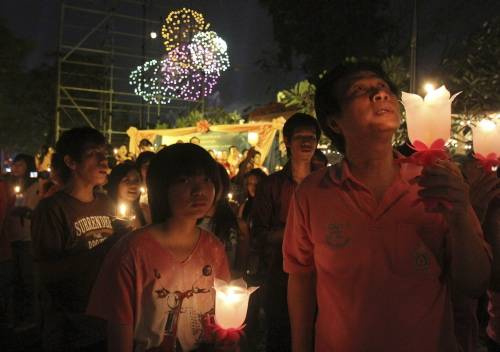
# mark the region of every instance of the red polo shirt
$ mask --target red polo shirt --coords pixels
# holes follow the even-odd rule
[[[283,247],[285,271],[289,273],[316,272],[318,312],[315,343],[315,351],[427,351],[458,351],[454,334],[452,310],[448,287],[444,281],[446,224],[442,215],[426,212],[421,204],[414,205],[419,187],[408,182],[420,173],[422,169],[409,163],[401,166],[399,175],[386,192],[381,202],[377,203],[370,191],[349,172],[348,164],[344,163],[313,173],[298,188],[292,199],[288,216]],[[483,236],[476,218],[478,236]]]

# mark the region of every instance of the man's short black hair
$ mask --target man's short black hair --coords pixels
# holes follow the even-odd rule
[[[316,134],[316,138],[318,141],[321,134],[321,130],[317,120],[314,117],[304,113],[295,113],[286,121],[283,127],[283,134],[286,140],[290,141],[291,140],[296,129],[304,127],[313,129]]]
[[[55,153],[52,160],[56,163],[56,167],[63,182],[67,182],[71,175],[71,171],[64,161],[64,157],[68,156],[76,162],[81,162],[82,159],[86,151],[91,148],[105,146],[106,144],[106,140],[103,134],[94,128],[88,127],[78,127],[66,131],[61,135],[55,146]]]
[[[286,121],[283,127],[283,134],[285,141],[291,142],[294,133],[297,128],[310,128],[314,130],[316,135],[316,139],[318,142],[321,134],[321,130],[317,120],[314,117],[304,113],[295,113]],[[289,157],[291,156],[290,152],[290,148],[286,147],[287,153]]]
[[[153,147],[153,145],[148,139],[144,138],[139,142],[139,148],[149,147]]]
[[[154,158],[155,154],[154,152],[150,151],[144,151],[139,154],[136,160],[136,165],[138,170],[140,171],[140,170],[145,163],[149,162]]]
[[[345,142],[344,138],[341,134],[337,133],[330,128],[328,123],[330,119],[341,113],[341,104],[340,100],[345,91],[340,91],[348,88],[341,87],[341,84],[350,78],[362,72],[371,72],[386,82],[392,92],[399,97],[399,90],[383,70],[380,65],[370,62],[348,62],[339,65],[326,73],[319,81],[316,86],[315,105],[316,115],[324,134],[331,139],[332,143],[340,153],[345,153]]]
[[[152,223],[162,223],[172,216],[172,212],[171,205],[167,200],[168,189],[176,182],[179,177],[203,174],[210,178],[215,187],[215,194],[217,194],[220,187],[220,179],[218,167],[216,162],[205,149],[195,144],[189,143],[184,143],[180,144],[173,144],[159,151],[151,161],[147,177],[148,196],[152,219]]]

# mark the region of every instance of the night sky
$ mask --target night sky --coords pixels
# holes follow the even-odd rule
[[[293,83],[306,77],[302,72],[262,72],[255,62],[262,58],[263,52],[275,49],[271,18],[257,0],[224,0],[158,1],[154,0],[150,1],[173,10],[184,6],[201,11],[211,26],[228,44],[231,63],[231,69],[223,75],[218,87],[216,98],[227,110],[242,109],[250,105],[264,104],[274,100],[277,90],[290,87]],[[442,14],[442,31],[449,32],[452,40],[461,40],[468,30],[498,12],[500,1],[459,1],[441,0],[430,3],[420,1],[418,68],[419,74],[422,80],[432,73],[438,63],[443,43],[432,41],[436,33],[429,32],[428,20],[435,19],[438,11],[448,8],[450,12]],[[56,52],[59,20],[59,0],[23,0],[7,1],[0,1],[0,15],[6,19],[8,25],[17,36],[34,41],[35,49],[26,62],[26,68],[35,67],[45,61],[50,61],[47,54]],[[411,15],[401,19],[402,35],[407,37],[411,22]],[[147,12],[147,17],[157,20],[163,19],[166,14],[153,9]],[[408,8],[409,0],[391,0],[394,8]],[[100,0],[87,1],[81,0],[80,3],[99,3]]]
[[[217,98],[227,110],[242,109],[250,105],[267,103],[274,100],[277,90],[287,88],[297,81],[303,78],[303,74],[299,72],[292,73],[276,72],[262,72],[255,62],[261,58],[263,50],[271,50],[274,44],[273,39],[271,18],[256,0],[200,0],[198,1],[177,1],[153,2],[165,4],[171,9],[186,7],[201,11],[211,26],[228,44],[231,66],[230,70],[225,72],[218,85]],[[49,61],[46,54],[57,50],[57,45],[59,18],[59,2],[55,0],[16,0],[16,1],[0,1],[0,13],[7,21],[8,26],[17,36],[34,41],[36,48],[30,56],[26,63],[26,67],[34,67],[45,61]],[[152,19],[157,20],[163,19],[167,15],[149,9],[147,16]]]

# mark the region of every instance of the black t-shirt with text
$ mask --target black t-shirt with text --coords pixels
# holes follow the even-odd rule
[[[93,323],[84,315],[90,291],[98,273],[101,264],[109,246],[113,241],[108,238],[113,235],[112,221],[115,210],[111,202],[105,195],[96,194],[93,201],[86,203],[76,199],[64,192],[60,191],[40,202],[33,215],[32,226],[32,237],[36,261],[54,265],[62,269],[63,274],[56,279],[50,276],[50,272],[42,272],[42,289],[47,295],[44,312],[44,319],[52,331],[44,331],[44,335],[48,334],[47,339],[55,344],[54,348],[58,349],[62,345],[84,346],[93,343],[92,339],[97,337],[93,327]],[[55,338],[62,335],[63,340]]]

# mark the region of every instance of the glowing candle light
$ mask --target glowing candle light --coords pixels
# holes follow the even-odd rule
[[[128,210],[128,206],[126,204],[122,203],[121,202],[118,206],[118,211],[119,217],[124,218],[128,217],[127,216]]]
[[[242,279],[231,281],[229,284],[222,280],[216,278],[214,284],[216,292],[215,315],[215,322],[221,327],[225,329],[236,329],[241,327],[246,317],[250,294],[254,292],[258,287],[253,287],[247,288],[246,282]]]
[[[23,194],[21,191],[21,187],[19,185],[15,185],[17,186],[14,186],[15,200],[15,206],[23,206],[24,195]]]
[[[475,154],[476,158],[482,161],[485,168],[495,170],[499,163],[500,155],[500,121],[495,121],[488,119],[482,119],[476,126],[472,126],[474,155]]]
[[[450,93],[444,85],[439,88],[431,91],[431,88],[423,99],[419,95],[402,92],[402,102],[406,111],[406,118],[409,138],[413,145],[417,142],[424,143],[428,148],[435,142],[441,139],[445,144],[450,137],[451,125],[451,104],[459,92],[450,97]]]
[[[492,153],[500,157],[500,124],[488,119],[482,119],[477,125],[472,127],[473,137],[473,147],[475,152],[480,154],[486,157],[488,155]]]
[[[428,94],[433,91],[435,90],[435,88],[433,84],[431,83],[427,83],[424,85],[424,89],[426,92]]]
[[[233,194],[232,193],[228,193],[227,195],[227,199],[231,202],[233,199]]]
[[[259,134],[256,132],[248,132],[248,143],[252,146],[256,146],[259,140]]]

